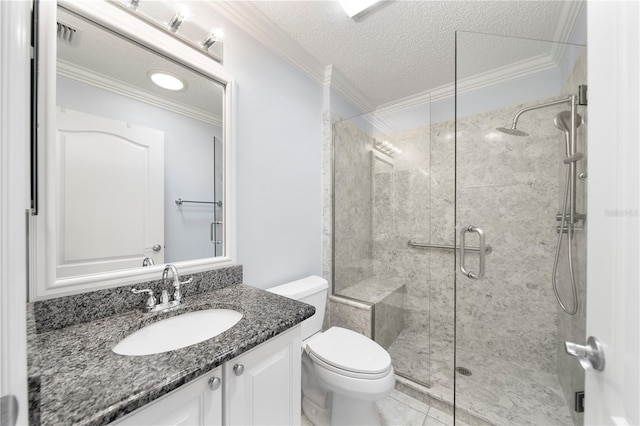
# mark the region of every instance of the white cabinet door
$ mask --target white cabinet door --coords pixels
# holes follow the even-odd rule
[[[176,426],[180,425],[187,426],[222,425],[222,399],[223,387],[221,381],[221,366],[211,372],[183,386],[178,389],[132,413],[120,420],[113,423],[120,426],[167,425]],[[217,382],[213,383],[214,378],[218,378]]]
[[[224,369],[224,377],[226,385],[226,424],[233,425],[294,425],[300,423],[301,385],[301,326],[296,327],[225,364]]]
[[[57,119],[58,247],[57,278],[140,267],[145,257],[152,258],[157,265],[163,263],[164,231],[164,132],[73,110],[58,108]]]

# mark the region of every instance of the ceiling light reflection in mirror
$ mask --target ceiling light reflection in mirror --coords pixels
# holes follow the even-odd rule
[[[187,85],[183,78],[165,71],[153,70],[147,73],[148,76],[153,83],[162,88],[173,91],[178,91],[185,90]]]

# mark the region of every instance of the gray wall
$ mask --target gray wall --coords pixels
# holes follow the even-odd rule
[[[237,217],[238,259],[244,269],[244,281],[249,285],[265,288],[313,274],[321,275],[322,199],[322,122],[323,88],[293,66],[285,62],[257,41],[230,23],[225,23],[225,42],[224,65],[236,78],[238,92],[236,116],[237,130]]]

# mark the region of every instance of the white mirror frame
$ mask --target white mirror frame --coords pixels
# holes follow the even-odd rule
[[[30,217],[29,238],[29,297],[30,301],[40,300],[148,281],[160,279],[165,265],[159,265],[57,279],[56,274],[57,250],[55,173],[51,166],[55,161],[55,150],[47,149],[46,144],[55,140],[56,124],[56,29],[57,3],[53,0],[40,1],[38,103],[38,162],[39,214]],[[224,226],[225,230],[224,247],[225,256],[199,259],[174,263],[181,275],[236,265],[235,148],[235,86],[233,77],[218,63],[206,55],[186,46],[180,41],[116,6],[105,1],[59,0],[60,5],[192,68],[225,86],[223,118],[224,155]]]

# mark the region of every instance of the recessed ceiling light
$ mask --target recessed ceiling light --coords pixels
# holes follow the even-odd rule
[[[346,13],[351,18],[361,13],[372,6],[381,0],[339,0],[339,2]]]
[[[151,81],[158,86],[168,90],[176,91],[180,91],[185,89],[187,85],[185,81],[180,77],[176,75],[163,71],[152,70],[147,73],[147,74]]]

